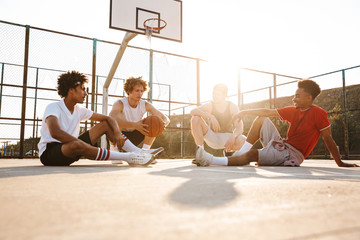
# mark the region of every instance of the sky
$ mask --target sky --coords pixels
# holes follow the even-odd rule
[[[179,43],[153,38],[151,48],[155,49],[205,59],[226,69],[231,68],[245,67],[291,75],[305,77],[360,64],[360,49],[358,44],[360,40],[360,1],[356,0],[218,0],[183,0],[183,42]],[[109,29],[109,0],[64,0],[60,1],[38,0],[0,0],[0,19],[17,23],[112,41],[121,42],[125,32]],[[144,36],[137,36],[129,45],[147,47],[148,44]]]

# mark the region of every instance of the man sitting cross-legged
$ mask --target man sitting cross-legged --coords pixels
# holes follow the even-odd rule
[[[239,111],[238,107],[230,101],[226,100],[228,91],[227,85],[221,84],[216,84],[213,88],[212,101],[204,104],[196,108],[191,111],[191,132],[194,138],[195,144],[200,148],[204,149],[204,142],[213,149],[223,149],[225,155],[230,154],[234,151],[241,149],[245,141],[246,137],[242,135],[243,129],[243,121],[236,121],[233,123],[232,119]],[[209,124],[205,121],[209,119]]]
[[[259,109],[245,110],[238,113],[234,118],[235,121],[241,119],[246,115],[251,115],[258,116],[254,121],[249,132],[245,143],[242,148],[230,157],[219,160],[203,150],[202,148],[197,148],[195,163],[199,166],[208,166],[219,162],[224,163],[221,165],[236,166],[245,165],[251,162],[256,162],[260,165],[287,166],[299,166],[303,162],[304,158],[308,156],[315,146],[321,135],[328,149],[339,167],[360,167],[356,164],[346,163],[342,161],[336,144],[331,135],[331,128],[326,111],[312,103],[321,91],[317,83],[307,79],[298,81],[298,87],[292,100],[295,106],[291,106],[278,109]],[[283,120],[288,121],[290,124],[286,140],[282,139],[277,129],[267,117],[279,117]],[[259,138],[264,148],[257,150],[251,148]]]
[[[115,147],[112,143],[110,149],[115,151],[120,150],[138,152],[144,152],[154,154],[158,154],[165,149],[161,147],[154,149],[150,149],[156,138],[148,136],[149,131],[146,124],[143,123],[144,118],[146,113],[159,117],[164,122],[164,126],[167,126],[170,122],[169,118],[158,110],[150,103],[142,99],[144,93],[148,88],[148,84],[140,77],[137,78],[131,77],[125,80],[124,90],[128,96],[122,98],[115,102],[109,115],[115,119],[119,126],[125,139],[125,144],[121,147]],[[116,160],[111,163],[117,164],[122,162]],[[138,147],[143,141],[142,148]],[[152,162],[156,164],[156,161]]]
[[[121,153],[101,148],[95,147],[97,141],[104,133],[110,141],[121,147],[124,143],[124,139],[115,120],[111,117],[96,113],[90,110],[76,105],[83,103],[87,94],[84,84],[87,82],[87,77],[79,72],[74,71],[64,73],[59,76],[57,89],[59,95],[63,98],[61,101],[49,104],[46,108],[42,120],[41,139],[38,145],[41,163],[46,166],[67,166],[79,160],[82,155],[88,159],[102,161],[120,159],[126,161],[131,165],[147,165],[153,162],[155,159],[153,155],[148,153]],[[88,131],[79,136],[80,126],[80,121],[88,119],[101,122]]]

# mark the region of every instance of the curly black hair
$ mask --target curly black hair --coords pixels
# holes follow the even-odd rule
[[[61,74],[58,78],[57,85],[58,83],[57,90],[59,95],[63,98],[67,96],[68,94],[69,89],[74,88],[84,83],[87,83],[88,81],[87,77],[82,73],[80,73],[76,71],[68,71],[65,73]]]
[[[307,79],[303,79],[298,81],[298,88],[302,88],[306,92],[312,96],[313,100],[321,93],[321,90],[319,86],[315,81]]]

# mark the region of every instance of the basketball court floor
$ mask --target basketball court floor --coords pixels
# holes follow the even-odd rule
[[[69,167],[43,167],[38,160],[0,159],[0,239],[174,239],[360,239],[360,168],[339,168],[332,160],[306,160],[301,167],[257,167],[253,166],[233,167],[199,167],[192,165],[190,159],[161,159],[158,164],[148,167],[129,167],[126,163],[115,166],[108,163],[82,160]],[[359,160],[350,162],[359,164]]]

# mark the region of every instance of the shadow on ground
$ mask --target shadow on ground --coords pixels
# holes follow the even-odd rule
[[[318,180],[336,180],[355,181],[360,182],[360,169],[319,167],[264,167],[245,166],[239,167],[223,167],[218,166],[204,167],[197,167],[193,165],[174,168],[170,168],[159,171],[152,172],[149,174],[171,177],[186,178],[188,180],[173,191],[169,197],[171,201],[183,205],[201,208],[210,208],[223,206],[239,197],[240,193],[235,189],[234,185],[243,180],[252,178],[261,179],[277,179]]]
[[[74,164],[69,166],[49,166],[37,165],[23,166],[1,167],[0,170],[0,178],[9,178],[27,176],[31,176],[53,174],[58,174],[62,173],[73,174],[82,174],[104,172],[112,172],[125,170],[131,167],[125,163],[121,165],[103,164],[97,164],[83,165],[85,164],[78,165]]]

